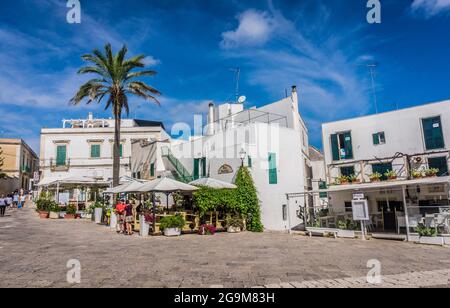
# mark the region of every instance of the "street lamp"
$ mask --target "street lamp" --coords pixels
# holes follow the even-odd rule
[[[240,155],[241,163],[241,167],[244,167],[244,160],[246,156],[247,153],[246,153],[244,149],[242,149],[239,154]]]

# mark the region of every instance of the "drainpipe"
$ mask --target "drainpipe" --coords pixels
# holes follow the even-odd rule
[[[209,108],[208,121],[207,135],[211,136],[214,135],[215,132],[214,127],[215,122],[214,109],[214,105],[211,101],[209,104]]]

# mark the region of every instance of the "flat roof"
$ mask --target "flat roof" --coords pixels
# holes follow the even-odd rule
[[[434,102],[426,103],[420,105],[407,107],[396,110],[387,111],[375,114],[371,114],[359,116],[356,117],[343,119],[334,121],[326,122],[322,123],[322,126],[329,125],[327,124],[332,124],[342,122],[350,121],[367,118],[374,117],[385,116],[383,115],[399,112],[407,111],[412,109],[416,109],[428,107],[434,105],[442,104],[446,104],[446,103],[450,104],[450,99],[439,101]]]

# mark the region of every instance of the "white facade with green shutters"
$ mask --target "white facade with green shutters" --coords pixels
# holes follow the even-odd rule
[[[407,178],[404,154],[410,155],[413,161],[410,169],[418,169],[435,168],[440,170],[439,175],[448,175],[449,166],[450,134],[450,100],[400,110],[346,120],[323,124],[323,146],[328,179],[331,183],[338,177],[342,175],[348,176],[352,173],[359,176],[362,181],[369,181],[368,176],[375,172],[383,174],[393,169],[401,177]]]

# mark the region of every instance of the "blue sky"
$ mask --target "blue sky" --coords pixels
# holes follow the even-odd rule
[[[81,1],[82,15],[81,24],[67,24],[66,19],[66,0],[17,0],[3,3],[0,15],[0,136],[24,138],[37,151],[39,146],[39,131],[41,127],[60,127],[62,118],[84,118],[90,110],[98,116],[111,116],[99,106],[69,106],[68,102],[85,78],[75,75],[82,63],[80,56],[111,41],[115,49],[126,43],[132,55],[143,53],[148,56],[147,63],[160,73],[147,81],[163,93],[161,108],[139,100],[133,100],[132,117],[164,121],[168,127],[179,121],[193,123],[192,113],[204,113],[208,101],[223,102],[234,98],[234,75],[228,68],[241,67],[241,93],[248,98],[247,106],[258,106],[283,98],[285,90],[296,84],[300,92],[300,110],[310,130],[312,144],[321,147],[320,123],[373,113],[374,107],[370,85],[370,76],[364,64],[377,62],[376,85],[380,111],[386,111],[450,98],[450,0],[382,0],[382,24],[370,26],[366,20],[366,1],[331,0],[298,0],[294,1],[260,0],[163,0],[145,1],[137,0]]]

